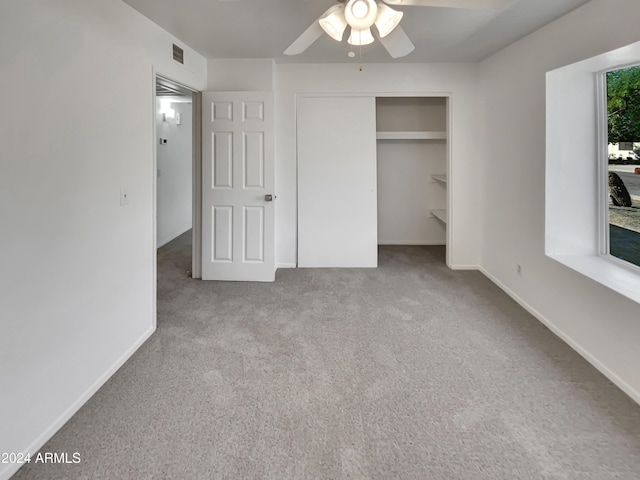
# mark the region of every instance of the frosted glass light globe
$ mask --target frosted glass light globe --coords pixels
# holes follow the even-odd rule
[[[375,0],[348,0],[344,12],[345,18],[349,26],[358,30],[362,30],[367,29],[373,25],[377,18],[378,12],[378,7]]]
[[[362,0],[358,0],[353,4],[352,8],[352,12],[355,17],[359,19],[365,18],[369,10],[369,8],[366,2]]]

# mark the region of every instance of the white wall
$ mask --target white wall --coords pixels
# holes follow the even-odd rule
[[[638,0],[594,0],[589,3],[480,63],[481,117],[483,121],[479,124],[482,142],[480,151],[486,162],[483,177],[484,200],[482,265],[485,272],[638,401],[640,401],[640,320],[640,305],[602,286],[545,256],[545,72],[594,56],[639,40],[640,34],[635,24],[640,10]],[[522,276],[518,276],[515,267],[522,264]]]
[[[208,79],[207,90],[214,91],[266,91],[270,92],[274,91],[275,85],[275,62],[271,59],[208,59]]]
[[[446,186],[432,179],[431,175],[446,173],[447,146],[445,141],[405,140],[377,140],[378,228],[378,244],[419,244],[444,245],[446,241],[446,226],[429,212],[434,209],[445,209],[447,197]],[[389,98],[378,97],[376,111],[377,131],[447,131],[446,98],[393,97]]]
[[[277,221],[276,236],[277,240],[276,261],[279,266],[294,266],[296,262],[296,153],[295,100],[297,94],[311,93],[326,94],[356,94],[361,93],[384,94],[451,94],[452,121],[451,126],[451,180],[449,186],[452,200],[449,205],[453,218],[450,244],[448,250],[450,265],[459,268],[478,266],[480,262],[480,232],[481,194],[478,181],[482,167],[480,159],[475,153],[478,141],[477,132],[477,74],[475,65],[465,64],[434,64],[422,65],[400,64],[364,64],[364,71],[360,72],[356,64],[278,64],[276,76],[276,189],[278,197],[276,215]]]
[[[0,121],[0,412],[0,452],[34,451],[42,445],[155,329],[155,272],[153,87],[152,65],[165,75],[201,90],[206,84],[206,60],[185,46],[186,67],[171,63],[171,42],[176,40],[122,2],[110,0],[3,0],[0,4],[0,89],[4,93]],[[120,207],[120,187],[129,189],[130,205]],[[7,478],[15,469],[14,465],[0,464],[0,478]]]
[[[156,124],[157,138],[167,139],[167,144],[156,144],[157,154],[157,247],[162,246],[188,230],[192,228],[192,172],[193,168],[192,149],[193,136],[192,103],[171,103],[171,108],[181,115],[181,124],[176,124],[175,120],[170,118],[164,121],[160,109],[160,101],[159,97],[156,102]]]
[[[446,241],[446,229],[443,223],[428,212],[433,209],[444,209],[446,205],[446,187],[431,178],[431,174],[444,174],[446,170],[446,145],[442,142],[432,142],[404,140],[378,141],[377,147],[378,187],[378,244],[444,245]]]

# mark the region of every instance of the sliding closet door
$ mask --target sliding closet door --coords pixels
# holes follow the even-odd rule
[[[377,267],[377,204],[375,98],[362,97],[299,97],[297,101],[298,189],[298,267]]]

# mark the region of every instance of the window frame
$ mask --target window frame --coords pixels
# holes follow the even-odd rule
[[[598,172],[598,234],[599,254],[610,260],[614,258],[610,255],[609,214],[608,161],[608,110],[607,87],[607,70],[596,73],[596,95],[597,107],[596,112],[598,152],[597,164]]]
[[[598,160],[598,221],[600,256],[616,264],[640,275],[640,266],[617,257],[610,253],[610,214],[608,176],[609,170],[608,147],[609,143],[608,134],[608,102],[607,73],[633,67],[640,66],[640,58],[639,61],[629,64],[614,66],[603,71],[596,73],[597,129],[598,152],[600,153]]]
[[[609,254],[608,216],[608,134],[606,111],[606,85],[603,80],[606,72],[635,65],[640,62],[640,41],[572,64],[557,67],[546,73],[546,144],[545,167],[545,216],[544,251],[546,256],[564,266],[640,304],[640,268]]]

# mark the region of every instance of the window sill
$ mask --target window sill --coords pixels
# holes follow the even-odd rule
[[[566,266],[632,300],[640,304],[640,274],[633,269],[620,264],[616,261],[602,256],[586,255],[548,255],[549,257]]]

